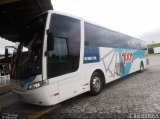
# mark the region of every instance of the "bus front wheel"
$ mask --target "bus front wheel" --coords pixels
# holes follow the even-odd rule
[[[103,86],[102,76],[97,72],[94,72],[91,77],[90,84],[90,94],[94,96],[94,95],[98,95],[100,93]]]

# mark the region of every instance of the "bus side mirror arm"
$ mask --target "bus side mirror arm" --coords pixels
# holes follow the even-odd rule
[[[5,47],[5,59],[8,60],[8,48]]]
[[[44,56],[48,56],[48,51],[45,51],[44,54]]]

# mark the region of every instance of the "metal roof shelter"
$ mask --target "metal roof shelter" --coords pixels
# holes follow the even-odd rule
[[[7,39],[11,41],[17,41],[17,38],[18,34],[24,25],[35,16],[48,10],[53,10],[53,8],[50,0],[0,0],[0,36]]]

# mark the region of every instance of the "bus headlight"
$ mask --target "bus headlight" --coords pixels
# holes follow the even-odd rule
[[[49,83],[49,81],[48,80],[45,80],[41,81],[35,82],[28,84],[28,90],[38,89],[37,88],[50,84]]]

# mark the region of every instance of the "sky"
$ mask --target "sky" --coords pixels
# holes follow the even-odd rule
[[[101,25],[107,28],[126,34],[146,41],[151,44],[153,40],[156,44],[156,42],[160,42],[160,14],[159,16],[160,8],[160,0],[51,0],[53,5],[54,11],[65,13],[76,16],[81,17],[85,19]]]
[[[159,16],[160,8],[160,0],[51,0],[54,10],[55,11],[57,11],[65,13],[79,17],[81,17],[94,23],[96,23],[112,30],[113,30],[141,39],[147,41],[148,44],[156,43],[160,43],[160,14]],[[2,38],[0,36],[0,54],[3,54],[5,45],[14,45],[14,44],[8,41],[6,41]]]

